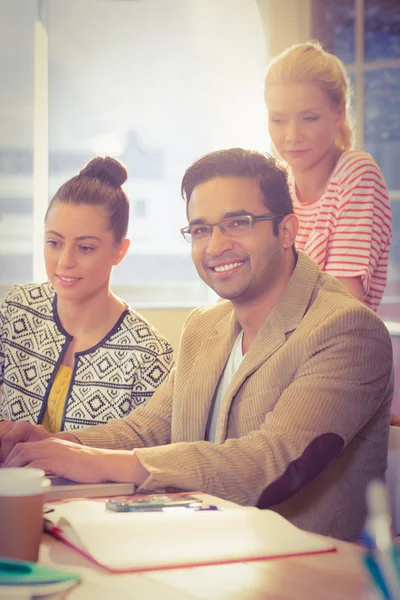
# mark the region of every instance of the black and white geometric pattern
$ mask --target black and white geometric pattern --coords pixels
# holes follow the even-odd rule
[[[173,351],[167,341],[135,311],[128,308],[102,343],[84,352],[76,353],[71,383],[64,409],[62,429],[73,431],[89,425],[105,424],[110,419],[123,417],[139,406],[145,404],[169,373],[173,362]],[[62,355],[72,338],[64,331],[57,314],[55,292],[49,283],[14,285],[0,308],[0,386],[2,393],[0,404],[0,419],[25,420],[36,424],[41,422],[46,406],[48,395],[61,362]]]

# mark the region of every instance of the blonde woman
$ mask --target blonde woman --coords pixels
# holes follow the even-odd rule
[[[290,47],[270,62],[265,81],[265,98],[268,112],[270,136],[277,151],[289,169],[289,182],[294,208],[301,224],[295,246],[305,251],[317,262],[321,269],[337,277],[349,291],[374,311],[378,309],[386,285],[389,251],[392,232],[390,207],[387,189],[381,171],[371,156],[365,152],[352,149],[353,135],[349,113],[350,95],[349,82],[343,65],[338,58],[324,50],[318,42],[310,42]]]
[[[290,47],[270,61],[265,80],[265,99],[268,113],[270,137],[276,150],[288,167],[289,175],[289,186],[295,212],[299,219],[299,230],[296,240],[296,247],[308,253],[322,269],[337,277],[350,292],[374,311],[378,309],[385,289],[392,232],[391,213],[387,188],[381,171],[372,157],[366,152],[353,149],[353,133],[349,111],[350,103],[350,86],[343,63],[335,56],[325,51],[316,40]],[[392,424],[400,426],[400,418],[392,414]]]

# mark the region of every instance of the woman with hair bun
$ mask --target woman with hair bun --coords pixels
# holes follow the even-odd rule
[[[13,285],[0,309],[0,420],[23,421],[41,425],[42,437],[65,430],[73,431],[89,425],[103,424],[111,419],[124,417],[135,408],[145,404],[170,371],[172,364],[172,347],[143,318],[110,291],[110,278],[113,267],[122,261],[129,247],[129,241],[126,237],[129,217],[129,201],[121,186],[127,178],[126,168],[114,158],[95,157],[75,176],[62,185],[50,202],[45,218],[44,254],[48,283]]]
[[[350,89],[344,66],[338,58],[324,50],[318,42],[313,41],[290,47],[270,62],[265,81],[265,97],[268,113],[270,137],[276,150],[288,167],[290,189],[295,211],[299,219],[299,230],[295,247],[304,251],[317,262],[321,269],[337,277],[350,292],[373,310],[378,309],[386,284],[389,253],[392,232],[390,207],[387,189],[382,173],[372,157],[365,152],[352,149],[353,135],[349,113]]]

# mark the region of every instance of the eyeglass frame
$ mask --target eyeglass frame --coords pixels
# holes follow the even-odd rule
[[[221,225],[224,221],[241,217],[245,217],[250,219],[250,227],[249,231],[251,231],[254,222],[256,223],[263,220],[267,221],[271,221],[277,218],[282,218],[287,215],[279,214],[269,213],[261,215],[255,215],[251,213],[242,214],[234,215],[227,217],[217,222],[213,223],[197,223],[200,225],[204,225],[212,228],[211,229],[209,236],[199,239],[207,240],[211,238],[215,226],[217,226],[223,235],[225,235],[229,238],[233,238],[237,236],[227,234],[225,229]],[[190,231],[187,231],[191,228],[191,224],[187,226],[182,228],[181,227],[180,231],[185,241],[190,244],[193,243],[192,237],[190,240],[185,237],[185,233],[191,235]]]

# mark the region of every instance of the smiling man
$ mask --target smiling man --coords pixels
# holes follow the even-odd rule
[[[248,506],[271,507],[304,529],[351,540],[358,538],[365,517],[364,492],[369,480],[384,476],[387,455],[390,405],[393,391],[391,342],[387,330],[378,317],[355,298],[333,277],[320,271],[317,265],[294,247],[297,226],[284,173],[271,157],[237,148],[208,154],[186,170],[181,189],[187,204],[188,225],[181,232],[191,245],[193,261],[200,276],[225,301],[193,311],[184,328],[176,368],[148,403],[127,417],[99,426],[38,441],[39,433],[30,425],[0,425],[1,452],[7,466],[29,465],[82,481],[134,481],[146,492],[170,486],[191,490],[201,490]]]

